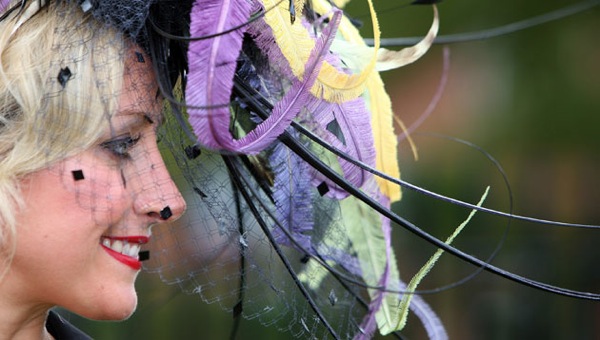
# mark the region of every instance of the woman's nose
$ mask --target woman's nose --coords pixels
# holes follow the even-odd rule
[[[184,212],[186,208],[186,204],[181,194],[172,179],[156,145],[144,155],[147,161],[145,165],[140,164],[143,168],[138,167],[136,188],[134,190],[134,209],[136,213],[148,216],[155,220],[152,222],[173,221],[179,218]]]

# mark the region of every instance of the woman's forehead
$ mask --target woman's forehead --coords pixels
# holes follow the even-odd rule
[[[127,49],[124,60],[125,64],[123,79],[123,90],[120,97],[119,104],[119,110],[116,114],[121,116],[135,114],[140,115],[152,121],[161,120],[163,98],[160,94],[158,86],[150,60],[144,52],[137,46],[132,46]]]
[[[124,83],[126,91],[139,90],[143,91],[154,90],[151,95],[156,96],[158,88],[156,79],[150,58],[143,51],[139,46],[134,45],[127,48],[124,57]]]

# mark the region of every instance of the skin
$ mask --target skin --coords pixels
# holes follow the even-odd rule
[[[149,236],[151,225],[164,222],[158,213],[168,205],[173,214],[168,221],[176,220],[185,211],[185,203],[171,179],[159,152],[156,140],[156,129],[160,122],[161,103],[156,99],[157,90],[149,62],[139,63],[131,50],[126,61],[124,90],[120,96],[118,113],[111,119],[111,126],[100,141],[89,149],[52,166],[30,174],[21,183],[25,206],[18,214],[16,254],[9,270],[0,283],[0,338],[22,339],[49,338],[44,326],[48,309],[58,305],[87,318],[102,320],[121,320],[130,316],[136,308],[137,298],[134,284],[138,271],[115,259],[101,244],[102,237]],[[74,181],[72,170],[82,170],[86,179]]]

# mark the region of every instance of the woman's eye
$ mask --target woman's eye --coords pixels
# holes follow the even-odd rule
[[[136,145],[136,143],[140,140],[140,136],[136,137],[126,136],[127,137],[122,137],[107,141],[102,143],[101,146],[109,151],[119,158],[130,158],[129,152],[132,147]]]

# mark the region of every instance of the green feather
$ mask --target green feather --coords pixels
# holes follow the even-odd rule
[[[444,252],[442,249],[438,249],[434,254],[412,279],[407,288],[408,291],[414,291],[420,282],[429,272]],[[400,319],[393,331],[397,331],[403,329],[406,323],[410,304],[413,294],[405,294],[402,299],[399,310],[400,314]],[[477,210],[473,209],[470,213],[465,221],[459,225],[451,236],[446,240],[446,244],[450,245],[456,237],[470,221],[476,212]],[[490,187],[488,186],[477,205],[480,208],[488,194]]]
[[[380,215],[374,210],[351,195],[340,203],[348,237],[351,241],[358,258],[365,283],[372,286],[378,286],[387,264],[389,268],[389,289],[398,288],[395,284],[399,282],[399,273],[393,250],[388,264],[386,258],[386,244],[381,227],[382,223]],[[399,317],[399,301],[398,294],[385,293],[380,309],[376,313],[376,320],[381,334],[389,333]],[[372,300],[380,293],[378,289],[368,289],[369,295]]]

